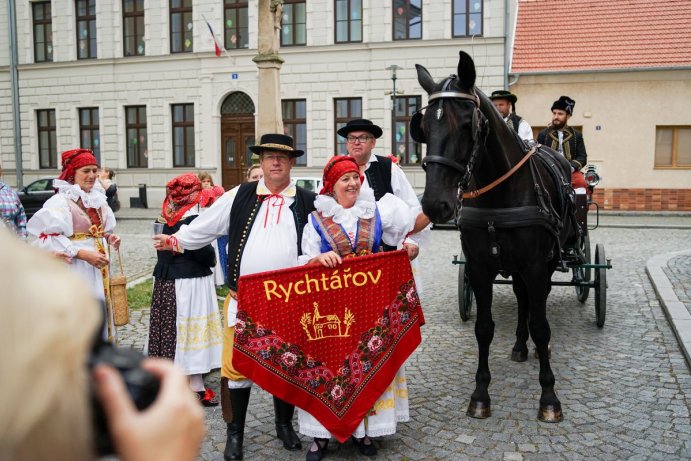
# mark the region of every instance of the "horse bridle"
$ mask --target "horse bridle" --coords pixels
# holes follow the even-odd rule
[[[454,160],[439,155],[427,154],[422,161],[422,169],[426,170],[427,165],[431,163],[437,163],[458,171],[462,176],[459,182],[458,186],[461,192],[466,187],[470,180],[475,162],[481,145],[483,141],[481,138],[484,131],[485,136],[487,129],[483,130],[487,120],[480,110],[480,99],[473,89],[471,93],[467,93],[448,89],[452,82],[458,77],[452,75],[444,81],[441,91],[430,94],[428,106],[422,108],[419,112],[432,105],[435,100],[438,100],[434,115],[438,121],[444,116],[443,103],[445,99],[459,99],[471,101],[475,105],[472,123],[472,134],[473,148],[469,160],[465,166]]]

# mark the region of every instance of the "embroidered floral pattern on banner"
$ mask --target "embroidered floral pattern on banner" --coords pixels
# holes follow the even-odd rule
[[[425,323],[407,256],[400,251],[349,259],[337,269],[310,266],[241,277],[238,291],[239,299],[233,363],[237,370],[273,394],[305,409],[318,419],[338,440],[345,440],[392,381],[398,369],[420,342],[419,326]]]

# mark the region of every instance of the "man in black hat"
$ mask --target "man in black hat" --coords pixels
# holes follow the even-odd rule
[[[173,236],[154,236],[156,249],[170,249],[180,252],[186,249],[197,249],[225,235],[229,237],[228,252],[227,284],[230,290],[224,306],[226,324],[224,328],[221,382],[221,400],[223,416],[227,426],[227,439],[224,455],[225,460],[242,460],[245,420],[252,382],[237,372],[232,365],[232,357],[237,309],[237,282],[240,275],[281,269],[298,265],[298,257],[301,253],[302,232],[309,215],[314,209],[315,194],[299,187],[290,179],[290,171],[303,152],[293,148],[293,138],[282,134],[264,134],[259,145],[249,147],[259,156],[264,178],[237,186],[219,197],[216,202],[188,226],[184,226]],[[277,436],[288,450],[301,450],[301,443],[292,425],[294,406],[274,397]]]
[[[572,170],[572,184],[577,193],[586,193],[586,185],[583,174],[579,171],[584,167],[587,162],[587,155],[582,134],[578,131],[567,125],[575,106],[575,101],[571,98],[567,96],[561,96],[558,100],[554,102],[551,108],[552,114],[552,124],[538,134],[537,143],[550,147],[562,155],[570,162]]]
[[[495,107],[509,126],[525,141],[529,141],[533,139],[532,128],[526,120],[516,114],[515,109],[515,105],[517,101],[517,96],[506,90],[497,90],[492,93],[490,97]]]
[[[346,147],[348,154],[356,160],[365,179],[361,187],[372,189],[377,201],[387,193],[391,193],[404,201],[418,217],[414,231],[424,229],[430,222],[422,212],[421,206],[413,189],[401,168],[388,157],[373,155],[372,151],[376,144],[376,139],[382,136],[383,130],[368,119],[353,119],[336,132],[346,140]],[[402,244],[411,260],[415,259],[419,252],[419,248],[416,236],[412,235]],[[385,251],[396,249],[386,246]]]

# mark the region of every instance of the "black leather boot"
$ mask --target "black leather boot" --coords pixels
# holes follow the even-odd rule
[[[242,388],[238,389],[228,389],[229,398],[226,400],[230,402],[232,419],[227,423],[227,440],[224,452],[224,461],[241,460],[243,457],[243,445],[245,421],[251,388]],[[222,404],[227,401],[222,398]],[[224,414],[228,412],[224,411]]]
[[[300,450],[302,447],[301,442],[293,427],[292,422],[294,411],[294,406],[274,396],[275,419],[277,436],[283,443],[284,448],[288,450]]]

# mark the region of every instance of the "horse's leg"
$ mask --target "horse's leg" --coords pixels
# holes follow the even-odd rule
[[[516,340],[511,353],[511,360],[517,362],[523,362],[527,360],[528,352],[527,342],[529,337],[528,323],[529,311],[529,298],[526,285],[520,277],[516,274],[512,274],[513,286],[513,290],[516,296],[517,302],[517,315]]]
[[[492,296],[492,279],[486,274],[482,274],[479,278],[469,274],[475,295],[477,310],[477,316],[475,324],[475,333],[478,346],[478,366],[476,374],[476,387],[472,395],[466,414],[475,418],[488,418],[491,414],[490,398],[488,391],[488,387],[491,380],[491,375],[488,364],[489,348],[493,338],[495,325],[493,321],[491,312]],[[479,264],[466,265],[468,269],[479,266]],[[483,283],[478,283],[479,279]]]
[[[563,418],[560,402],[554,390],[555,379],[550,365],[548,347],[551,336],[551,330],[546,315],[546,302],[551,287],[550,278],[550,271],[543,265],[537,265],[532,268],[536,271],[533,288],[530,292],[531,300],[531,309],[529,321],[530,334],[536,346],[540,363],[539,381],[542,389],[538,414],[538,420],[545,422],[561,422]]]

